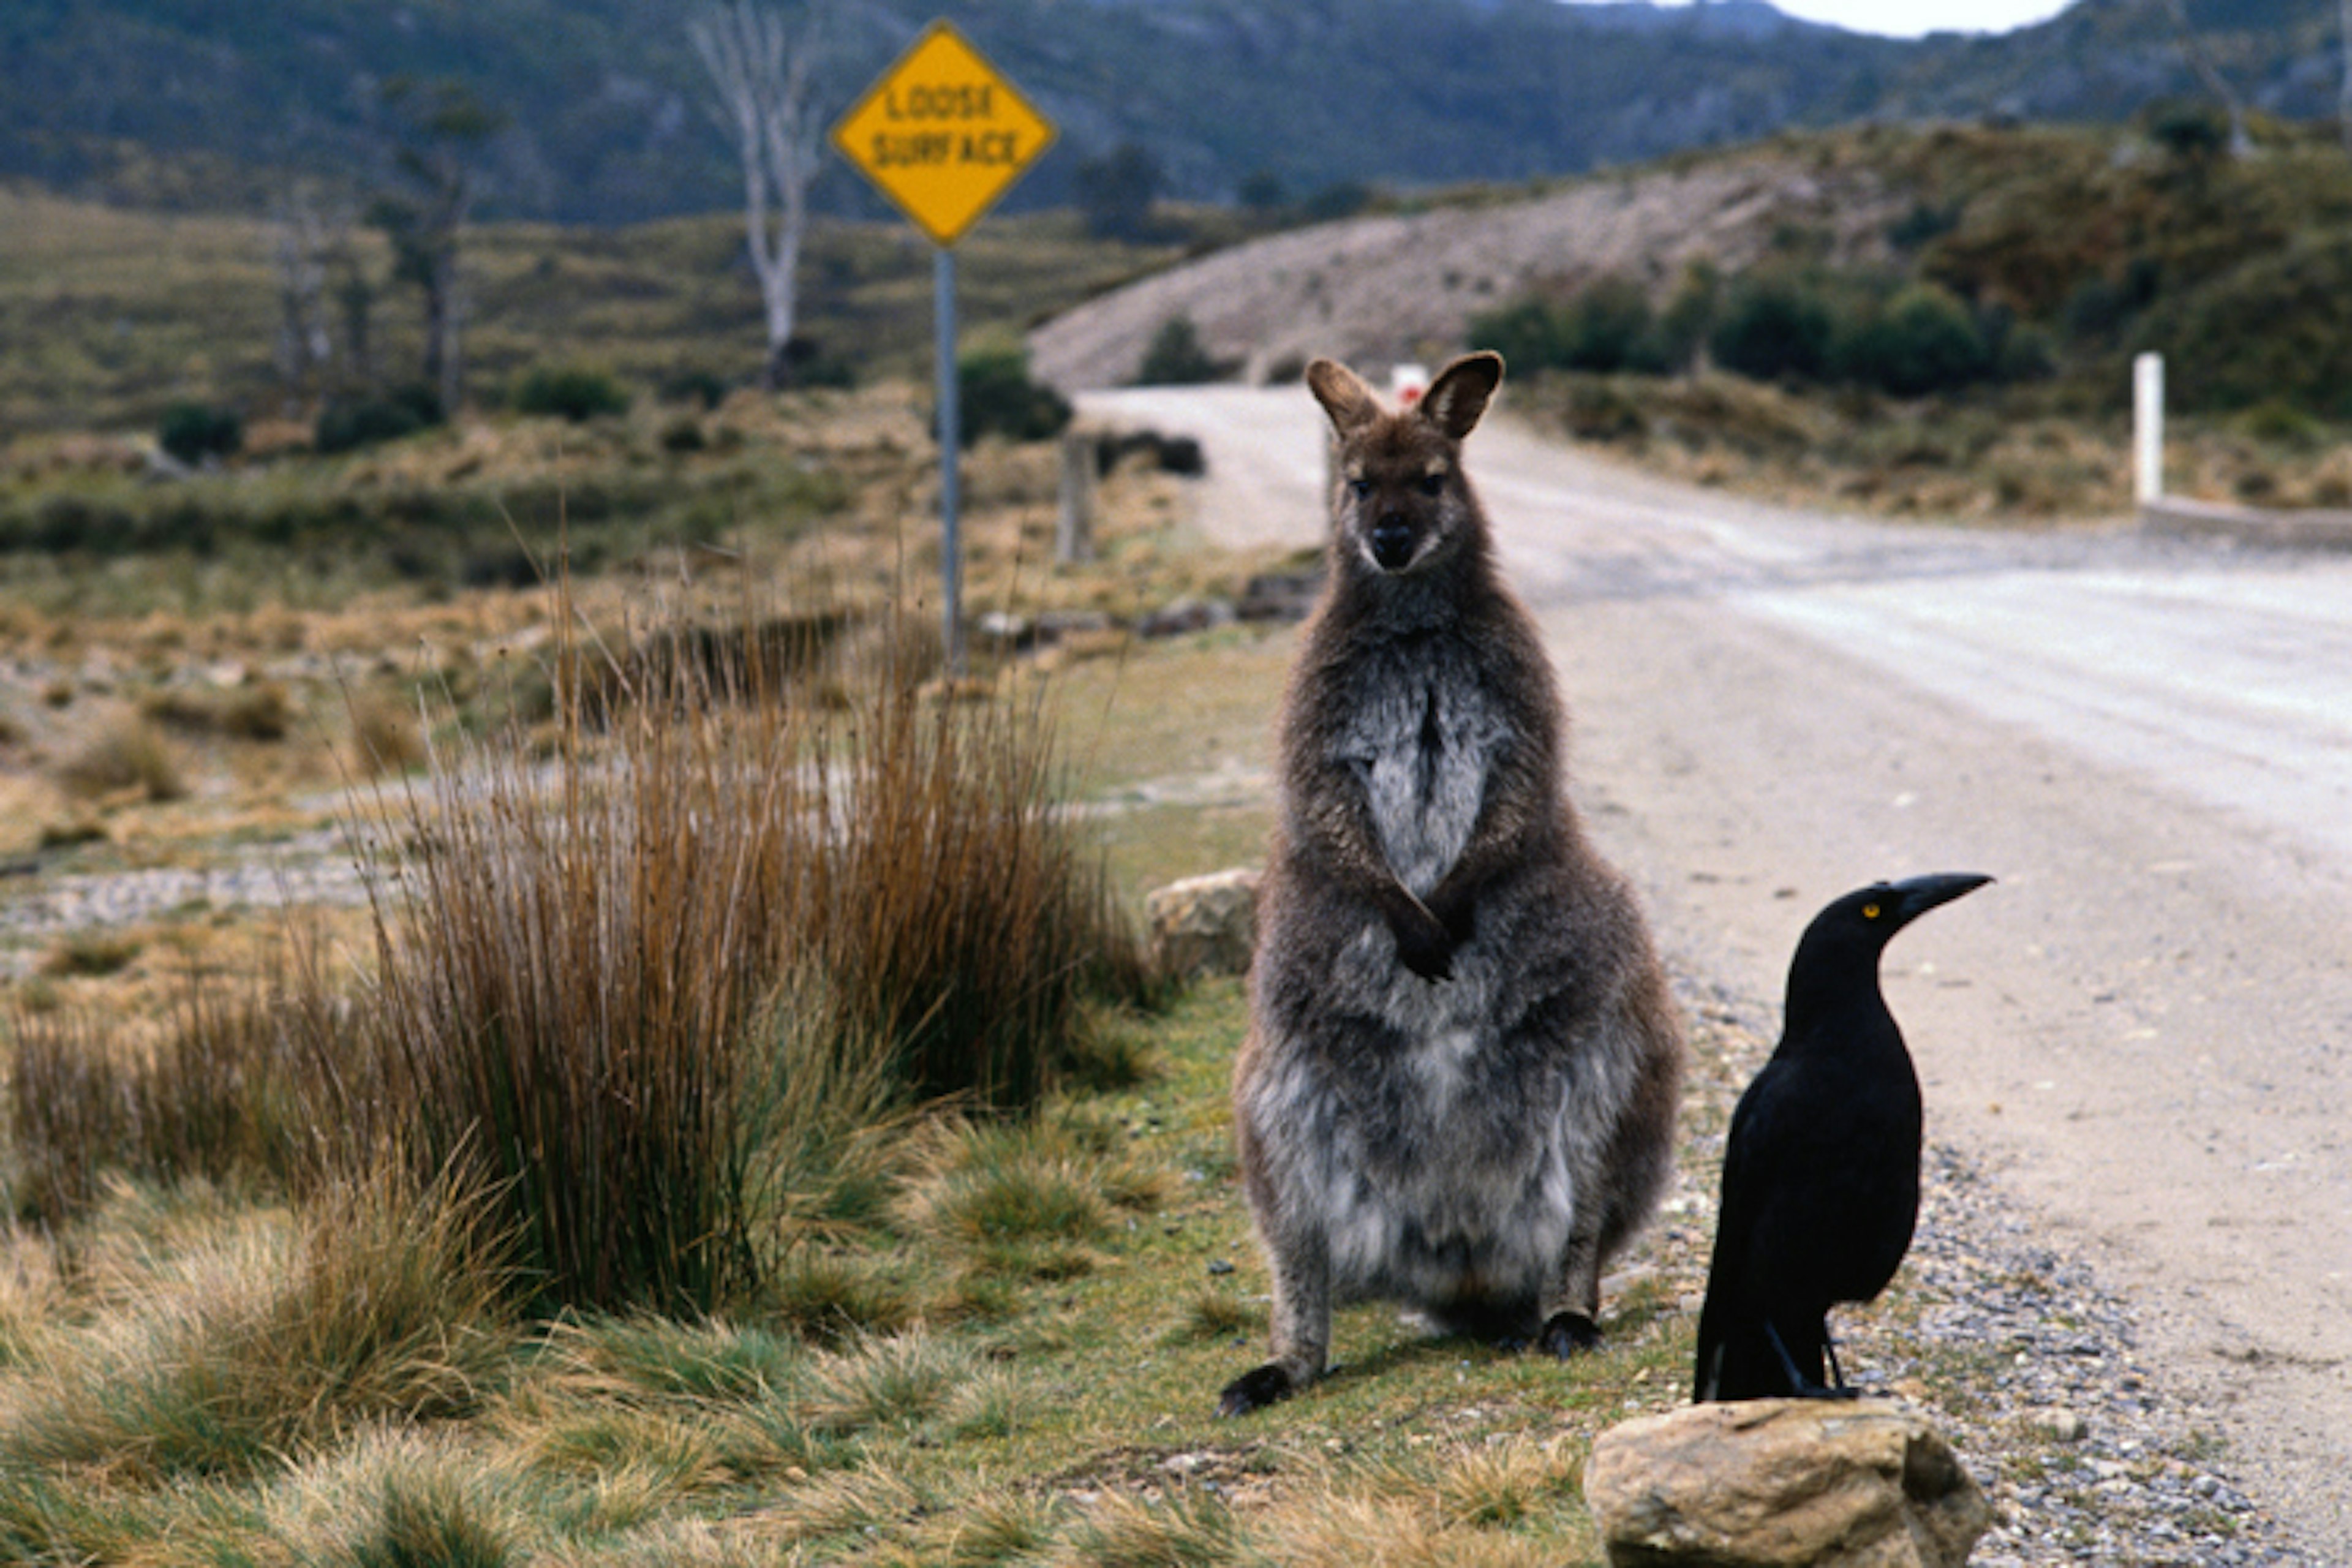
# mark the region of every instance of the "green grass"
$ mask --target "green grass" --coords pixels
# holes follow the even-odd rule
[[[1615,1302],[1604,1356],[1569,1366],[1415,1335],[1383,1308],[1341,1313],[1334,1377],[1263,1420],[1221,1424],[1210,1415],[1216,1387],[1260,1353],[1265,1284],[1231,1176],[1222,1086],[1244,1013],[1239,986],[1214,981],[1178,1002],[1158,1026],[1160,1073],[1143,1084],[1060,1100],[1024,1127],[950,1123],[923,1134],[902,1179],[903,1204],[839,1234],[828,1250],[892,1279],[910,1309],[904,1325],[812,1338],[757,1303],[734,1316],[565,1316],[519,1332],[503,1306],[405,1320],[479,1354],[461,1385],[436,1380],[450,1356],[417,1353],[417,1326],[378,1337],[379,1352],[353,1361],[348,1335],[293,1328],[287,1312],[335,1319],[299,1269],[284,1288],[217,1262],[238,1202],[102,1214],[90,1234],[125,1237],[88,1257],[86,1278],[113,1277],[98,1316],[40,1331],[31,1366],[0,1373],[16,1433],[0,1459],[0,1531],[12,1496],[59,1530],[48,1552],[78,1561],[350,1560],[363,1551],[511,1552],[515,1561],[737,1562],[798,1545],[820,1560],[848,1551],[878,1562],[1590,1562],[1593,1550],[1572,1483],[1587,1436],[1650,1386],[1665,1400],[1687,1354],[1687,1327],[1652,1293]],[[992,1248],[1008,1238],[1085,1247],[1093,1267],[1053,1279],[1002,1269]],[[341,1366],[328,1400],[296,1399],[294,1367]],[[258,1324],[273,1344],[309,1345],[281,1371],[252,1366]],[[347,1260],[335,1300],[405,1299],[406,1288],[366,1289]],[[201,1281],[208,1312],[163,1308],[193,1288]],[[993,1310],[971,1311],[974,1268],[993,1290]],[[258,1259],[280,1258],[271,1220],[256,1233]],[[231,1367],[255,1390],[229,1400]],[[99,1359],[99,1344],[133,1347],[125,1359]]]
[[[16,347],[0,367],[0,430],[146,429],[175,401],[234,404],[257,417],[278,413],[282,398],[269,358],[278,325],[268,225],[247,217],[149,215],[68,201],[21,188],[0,191],[0,227],[16,238],[0,260],[0,334]],[[464,259],[470,299],[466,352],[469,387],[477,399],[496,395],[535,368],[572,363],[586,348],[622,385],[647,396],[695,373],[739,384],[753,377],[762,358],[761,311],[739,217],[718,214],[604,231],[530,224],[483,225],[467,232]],[[853,356],[861,375],[929,374],[931,248],[905,224],[819,221],[810,233],[803,271],[801,331],[833,356]],[[1013,329],[1174,258],[1177,246],[1135,247],[1089,239],[1073,214],[991,217],[959,247],[960,317],[969,327]],[[407,291],[383,290],[374,311],[375,356],[387,375],[412,378],[422,350],[416,302]],[[352,241],[376,279],[389,269],[380,236],[361,230]]]

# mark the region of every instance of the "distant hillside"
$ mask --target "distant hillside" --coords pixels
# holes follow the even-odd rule
[[[1063,142],[1015,194],[1028,206],[1066,200],[1077,163],[1134,141],[1158,159],[1172,195],[1226,200],[1253,174],[1297,199],[1343,182],[1418,185],[1559,174],[1859,119],[2008,114],[2053,120],[2112,120],[2194,84],[2155,0],[2086,0],[2055,22],[1998,38],[1894,42],[1791,21],[1759,0],[1684,5],[1563,5],[1546,0],[975,0],[949,11],[1063,126]],[[302,166],[362,184],[383,158],[379,89],[392,77],[457,78],[510,117],[495,152],[491,213],[606,223],[726,206],[736,195],[727,147],[703,115],[701,73],[685,40],[683,0],[411,0],[367,5],[310,0],[237,7],[205,0],[14,0],[0,10],[0,176],[30,177],[68,192],[179,205],[257,206],[276,169]],[[2256,107],[2296,117],[2333,112],[2336,56],[2331,0],[2189,0],[2220,66]],[[938,8],[930,0],[844,0],[828,77],[845,102]],[[829,176],[827,205],[854,213],[869,200],[852,175]]]
[[[1210,356],[1251,384],[1294,375],[1309,356],[1327,353],[1377,372],[1402,361],[1440,362],[1465,345],[1469,320],[1532,291],[1569,292],[1602,276],[1631,277],[1663,291],[1699,260],[1737,274],[1790,235],[1809,236],[1822,260],[1849,266],[1886,260],[1888,226],[1918,199],[1916,181],[1892,182],[1874,167],[1819,143],[1726,153],[1622,178],[1586,179],[1519,201],[1359,218],[1272,235],[1129,283],[1041,324],[1028,339],[1036,374],[1066,392],[1125,384],[1134,378],[1148,342],[1169,318],[1190,320]]]
[[[2047,23],[1991,37],[1932,39],[1884,81],[1876,113],[1897,119],[1990,116],[2013,120],[2096,122],[2122,120],[2158,98],[2204,96],[2184,59],[2177,30],[2162,0],[2084,0]],[[2223,79],[2251,109],[2282,118],[2308,121],[2336,115],[2345,64],[2340,13],[2335,0],[2188,0],[2188,12],[2202,49]]]
[[[1377,373],[1402,360],[1433,363],[1468,346],[1503,346],[1526,373],[1549,366],[1674,381],[1703,343],[1717,363],[1764,383],[1911,397],[1957,395],[2029,412],[2119,412],[2137,353],[2164,353],[2168,404],[2182,412],[2240,415],[2246,434],[2318,448],[2332,441],[2323,424],[2352,420],[2352,163],[2330,128],[2262,124],[2254,156],[2225,156],[2209,121],[2194,135],[2170,118],[2147,132],[2093,127],[1854,127],[1570,182],[1516,199],[1358,218],[1271,235],[1136,279],[1039,324],[1028,337],[1034,368],[1066,392],[1133,382],[1167,322],[1182,318],[1207,361],[1253,383],[1294,377],[1310,354],[1333,354]],[[1664,348],[1580,364],[1528,330],[1524,313],[1606,300],[1622,333],[1627,285],[1643,309],[1688,310],[1685,349]],[[1590,428],[1606,439],[1627,417],[1610,393],[1594,393]],[[2323,504],[2341,505],[2352,484],[2339,475]]]

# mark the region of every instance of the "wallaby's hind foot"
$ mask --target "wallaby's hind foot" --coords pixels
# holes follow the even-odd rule
[[[1580,1312],[1564,1310],[1554,1314],[1545,1324],[1538,1343],[1543,1352],[1558,1359],[1566,1360],[1581,1353],[1597,1352],[1602,1346],[1602,1333],[1591,1317]]]
[[[1260,1365],[1229,1384],[1221,1394],[1216,1414],[1223,1419],[1244,1415],[1289,1397],[1297,1389],[1290,1375],[1277,1362]]]

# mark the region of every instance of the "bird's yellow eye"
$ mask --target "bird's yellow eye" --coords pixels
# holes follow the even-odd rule
[[[1877,903],[1865,904],[1862,911],[1866,919],[1874,921],[1880,917],[1881,908]]]

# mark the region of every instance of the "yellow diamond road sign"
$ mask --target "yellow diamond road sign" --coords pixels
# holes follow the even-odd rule
[[[831,131],[835,146],[886,193],[937,245],[951,247],[968,228],[1053,142],[1055,129],[944,19],[934,22]]]

